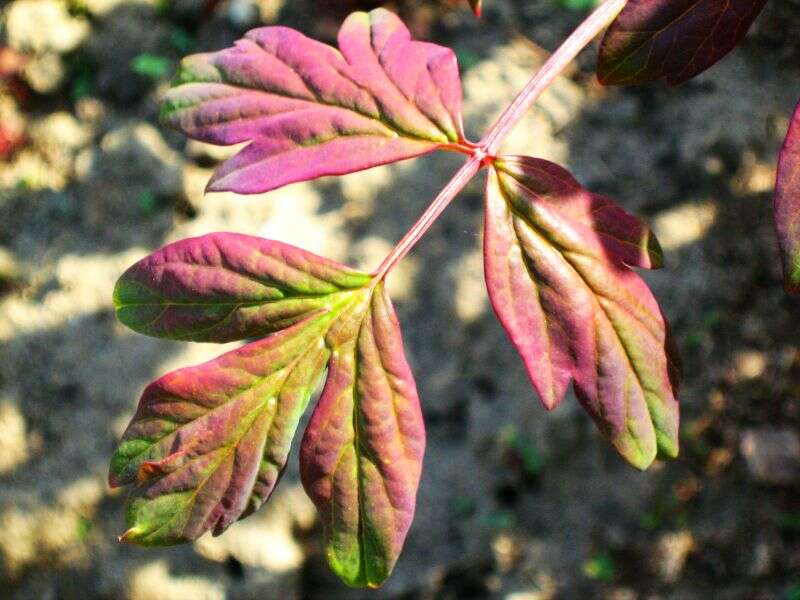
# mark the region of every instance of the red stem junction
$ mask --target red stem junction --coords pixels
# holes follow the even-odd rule
[[[408,254],[455,197],[482,167],[492,162],[501,144],[521,118],[558,76],[593,39],[612,22],[625,6],[628,0],[606,0],[594,10],[549,58],[492,126],[480,142],[473,147],[470,158],[456,173],[417,221],[387,256],[375,272],[374,284],[384,278],[399,261]]]

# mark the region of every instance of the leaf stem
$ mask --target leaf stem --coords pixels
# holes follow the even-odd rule
[[[492,126],[479,144],[456,144],[448,149],[471,154],[470,158],[458,171],[412,227],[393,249],[374,273],[373,286],[383,279],[396,264],[408,253],[427,231],[454,198],[480,169],[484,165],[490,163],[503,141],[524,114],[557,77],[574,59],[624,8],[627,0],[605,0],[565,41],[549,58]]]
[[[491,157],[495,155],[503,141],[525,113],[557,77],[592,40],[619,14],[626,4],[628,0],[606,0],[573,32],[536,73],[489,130],[479,144],[486,154]]]
[[[411,228],[387,256],[374,273],[374,284],[383,279],[386,275],[413,247],[437,219],[453,199],[481,168],[485,155],[480,149],[476,149],[466,163],[461,167]]]

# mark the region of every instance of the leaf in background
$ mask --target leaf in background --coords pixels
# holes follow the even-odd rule
[[[764,7],[766,0],[628,0],[627,5],[609,28],[601,44],[598,71],[599,80],[606,85],[639,84],[662,79],[673,85],[682,83],[709,68],[727,54],[743,39],[751,25]]]
[[[661,264],[661,252],[648,228],[610,200],[584,191],[566,171],[547,161],[524,157],[501,157],[491,171],[486,189],[485,276],[493,308],[525,362],[531,381],[549,410],[560,402],[572,377],[577,397],[618,451],[634,466],[645,469],[658,454],[672,457],[678,453],[678,405],[674,396],[678,369],[667,325],[648,287],[629,266],[654,267]]]
[[[322,309],[330,309],[354,290],[368,284],[371,277],[290,245],[257,237],[231,233],[215,233],[173,243],[144,258],[128,269],[115,285],[114,300],[118,319],[130,328],[147,335],[181,340],[224,342],[256,337],[283,329]]]
[[[462,93],[455,54],[448,48],[411,40],[408,30],[395,15],[381,8],[368,13],[351,13],[339,31],[339,51],[288,28],[269,27],[253,30],[233,47],[215,53],[194,55],[184,59],[175,87],[167,93],[161,114],[165,122],[192,138],[221,145],[251,142],[241,152],[220,166],[209,184],[208,190],[258,194],[290,183],[328,175],[339,175],[424,154],[441,147],[463,142],[461,103]]]
[[[398,557],[413,517],[425,443],[424,425],[414,380],[404,354],[400,329],[390,301],[380,285],[365,312],[354,311],[331,327],[327,340],[333,351],[326,385],[306,431],[301,447],[301,474],[303,485],[320,512],[326,539],[326,555],[333,570],[349,585],[377,587],[388,577]]]
[[[800,292],[800,105],[798,105],[790,126],[779,160],[778,172],[774,205],[774,217],[783,261],[786,287],[793,294]]]

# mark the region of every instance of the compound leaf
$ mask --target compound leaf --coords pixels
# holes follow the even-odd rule
[[[166,246],[141,260],[127,270],[115,285],[114,299],[118,320],[142,334],[181,340],[224,342],[256,337],[283,329],[315,312],[333,307],[352,291],[369,284],[370,276],[290,245],[257,237],[232,233],[216,233],[187,239]]]
[[[214,53],[194,55],[183,60],[175,87],[168,92],[162,108],[163,121],[194,139],[222,145],[250,142],[243,150],[220,166],[209,184],[209,190],[258,194],[290,183],[326,175],[338,175],[409,158],[464,141],[461,119],[462,92],[455,55],[449,48],[411,40],[409,31],[395,15],[381,8],[367,13],[355,12],[345,20],[338,37],[340,51],[283,27],[265,27],[251,31],[233,47]]]
[[[632,465],[644,469],[659,455],[676,456],[678,449],[678,405],[675,398],[678,368],[667,325],[646,283],[627,265],[650,267],[660,264],[661,254],[649,228],[608,199],[585,192],[565,170],[546,161],[524,157],[500,158],[490,173],[486,191],[485,275],[493,308],[522,357],[531,380],[546,408],[553,409],[561,400],[572,378],[577,396],[609,440]]]
[[[414,379],[406,361],[398,321],[382,283],[372,281],[370,277],[285,244],[235,234],[215,234],[172,244],[136,264],[122,277],[116,298],[123,316],[138,329],[174,338],[223,340],[269,331],[270,335],[201,365],[171,372],[148,386],[112,460],[109,478],[111,486],[135,485],[127,513],[128,529],[121,540],[153,546],[190,542],[209,530],[218,535],[234,522],[250,514],[269,498],[283,471],[298,422],[327,365],[328,380],[303,442],[300,459],[303,483],[323,516],[330,564],[351,585],[377,587],[389,576],[400,552],[413,516],[425,442],[424,428]],[[268,312],[229,316],[245,301]],[[144,301],[155,303],[155,319],[142,313]],[[275,308],[280,302],[301,303],[286,309]],[[215,306],[227,306],[223,315]]]
[[[673,85],[682,83],[711,67],[733,49],[745,36],[751,25],[766,4],[766,0],[629,0],[626,6],[607,31],[601,44],[598,71],[599,80],[606,85],[639,84],[662,79]]]
[[[786,287],[792,293],[800,293],[800,105],[798,105],[792,121],[780,156],[774,205],[774,216],[784,267]]]
[[[333,353],[326,385],[306,431],[301,447],[301,474],[303,485],[321,514],[326,541],[326,555],[333,570],[349,585],[377,587],[388,577],[398,557],[413,516],[425,442],[424,427],[415,384],[404,354],[400,329],[390,301],[380,285],[365,311],[354,310],[349,318],[342,318],[331,328],[327,339]]]

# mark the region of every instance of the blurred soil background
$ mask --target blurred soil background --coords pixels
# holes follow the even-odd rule
[[[166,242],[223,229],[278,238],[367,270],[374,267],[460,164],[459,156],[431,156],[338,179],[322,179],[254,197],[202,193],[214,165],[232,152],[188,141],[158,125],[158,101],[183,54],[223,48],[256,24],[283,23],[330,42],[346,12],[381,3],[337,0],[14,0],[0,11],[0,597],[17,600],[476,599],[800,599],[800,307],[783,293],[770,213],[776,155],[800,88],[800,2],[771,0],[743,46],[708,73],[679,88],[602,89],[593,77],[594,50],[586,51],[509,138],[507,149],[560,161],[589,188],[612,196],[652,224],[667,254],[667,268],[647,276],[674,327],[685,365],[681,457],[640,474],[625,465],[602,439],[571,395],[550,415],[541,408],[485,297],[480,254],[481,182],[469,186],[390,280],[423,401],[429,441],[415,522],[394,575],[380,591],[349,590],[330,574],[321,555],[319,523],[298,482],[296,455],[269,505],[219,538],[205,537],[190,546],[152,551],[118,544],[126,493],[106,488],[107,461],[147,382],[168,371],[216,356],[220,346],[174,343],[137,336],[114,321],[110,290],[125,267]],[[478,23],[459,1],[398,0],[387,5],[403,14],[416,36],[455,47],[464,74],[466,130],[476,140],[546,56],[581,19],[586,2],[534,0],[485,0],[485,18]]]

